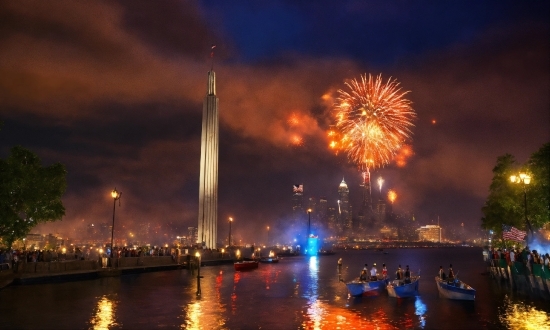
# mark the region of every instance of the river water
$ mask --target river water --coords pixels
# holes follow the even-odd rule
[[[283,258],[278,264],[261,264],[257,270],[236,273],[231,265],[201,267],[201,293],[198,297],[196,273],[192,274],[187,270],[162,271],[83,281],[45,284],[10,286],[0,291],[0,329],[279,329],[550,329],[550,305],[547,301],[512,295],[487,275],[480,248],[415,248],[411,249],[389,249],[384,253],[371,250],[338,251],[331,256]],[[358,298],[348,297],[346,286],[339,278],[346,281],[358,276],[365,263],[377,263],[378,270],[384,262],[392,275],[398,265],[409,266],[413,272],[420,272],[419,296],[405,299],[390,298],[385,292],[379,296]],[[439,297],[434,279],[441,264],[446,271],[451,262],[457,276],[477,290],[476,302],[446,300]],[[339,276],[337,269],[337,258],[343,258],[343,269]]]

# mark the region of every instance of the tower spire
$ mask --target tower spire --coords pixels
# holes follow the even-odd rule
[[[199,195],[198,242],[208,248],[216,249],[217,241],[218,191],[218,168],[219,146],[219,117],[218,104],[219,100],[216,96],[215,73],[212,69],[208,73],[207,91],[203,105],[203,111],[201,143]]]

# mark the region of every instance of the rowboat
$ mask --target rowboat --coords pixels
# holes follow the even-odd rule
[[[256,260],[242,260],[244,261],[239,261],[234,263],[234,269],[237,271],[243,271],[257,269],[258,267],[259,262]]]
[[[457,279],[451,281],[443,280],[437,276],[435,278],[436,284],[438,288],[439,294],[444,297],[449,299],[462,300],[469,300],[474,301],[475,299],[476,290],[467,284]]]
[[[345,283],[351,296],[357,297],[362,296],[378,295],[385,287],[387,283],[387,280],[381,279],[374,281],[363,281],[357,278],[347,283]]]
[[[388,296],[393,297],[400,298],[418,296],[418,292],[419,282],[420,276],[412,276],[410,283],[407,283],[403,280],[394,280],[390,282],[387,286]]]

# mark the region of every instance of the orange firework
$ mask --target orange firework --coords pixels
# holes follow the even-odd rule
[[[345,83],[349,91],[340,90],[335,107],[335,126],[328,135],[332,134],[331,147],[335,149],[345,151],[351,161],[358,165],[360,169],[382,167],[392,161],[398,152],[412,135],[411,127],[414,126],[412,122],[416,117],[410,101],[404,97],[409,92],[402,92],[397,81],[390,79],[384,84],[381,75],[375,77],[365,75],[360,80],[354,79]]]

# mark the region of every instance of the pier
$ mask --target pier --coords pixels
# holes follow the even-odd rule
[[[227,253],[199,250],[176,256],[150,256],[107,258],[99,258],[95,260],[65,260],[41,262],[32,262],[20,261],[11,267],[6,264],[0,270],[0,289],[9,285],[42,283],[92,279],[136,273],[181,269],[196,269],[198,261],[200,260],[200,266],[216,265],[235,262],[234,257]],[[196,251],[201,253],[200,259],[195,258]]]

